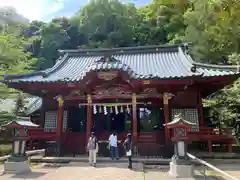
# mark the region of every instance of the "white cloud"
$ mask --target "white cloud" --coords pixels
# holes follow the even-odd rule
[[[46,15],[56,12],[64,7],[64,1],[66,0],[0,0],[0,7],[6,6],[10,6],[14,7],[17,11],[17,12],[30,20],[40,20]]]
[[[58,11],[63,8],[64,8],[64,0],[56,0],[49,9],[48,13],[54,13]]]

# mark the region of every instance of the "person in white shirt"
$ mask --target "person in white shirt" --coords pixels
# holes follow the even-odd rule
[[[113,132],[110,136],[109,138],[110,150],[112,160],[117,159],[117,160],[119,159],[119,155],[117,141],[117,136],[115,132]]]

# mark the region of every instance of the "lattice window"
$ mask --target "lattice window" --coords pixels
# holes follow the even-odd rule
[[[180,113],[181,115],[182,113],[183,118],[190,122],[197,124],[193,126],[192,130],[195,131],[199,131],[199,121],[198,110],[195,108],[189,108],[187,109],[172,109],[172,119],[173,119],[175,115]]]
[[[56,132],[57,124],[57,111],[49,111],[45,113],[45,120],[44,131],[47,132]],[[64,111],[63,118],[63,132],[65,132],[67,128],[67,111]]]

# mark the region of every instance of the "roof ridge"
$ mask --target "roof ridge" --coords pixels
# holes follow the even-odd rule
[[[44,74],[45,72],[44,77],[46,77],[50,75],[50,74],[58,70],[66,63],[68,58],[66,57],[68,57],[68,53],[67,53],[62,57],[58,58],[59,60],[58,61],[53,67],[46,70],[45,70]],[[47,71],[48,70],[50,71]]]
[[[96,61],[95,61],[91,64],[87,66],[81,74],[82,77],[86,75],[86,73],[90,72],[91,70],[92,72],[93,67],[96,66],[100,65],[102,69],[108,69],[106,70],[113,69],[111,70],[117,69],[118,71],[119,65],[121,70],[126,72],[132,77],[138,75],[130,66],[124,63],[120,60],[116,59],[117,58],[107,56],[103,56],[103,57]],[[111,65],[115,64],[114,68],[113,66],[105,66],[105,67],[103,66],[108,64],[113,64]],[[97,71],[96,69],[95,71]]]
[[[44,71],[37,71],[35,72],[34,72],[23,74],[12,75],[6,74],[3,75],[4,79],[5,80],[9,80],[18,78],[29,77],[37,75],[43,75],[44,73]]]
[[[187,69],[188,67],[192,73],[196,75],[202,76],[204,74],[197,72],[195,67],[194,62],[190,55],[188,53],[186,48],[184,52],[183,50],[180,46],[178,49],[178,53],[180,56],[183,67],[184,65]],[[188,65],[186,63],[189,63],[189,68]]]
[[[25,108],[26,108],[25,111],[26,114],[30,114],[35,111],[39,109],[42,105],[42,99],[41,97],[34,97],[37,98],[31,101],[33,102],[31,102],[28,104],[27,104]],[[37,102],[41,103],[41,104],[37,104]]]
[[[239,70],[240,66],[238,65],[220,65],[210,64],[197,62],[193,62],[193,66],[194,64],[196,68],[202,68],[200,67],[205,68],[217,69],[222,70],[231,71],[239,73]]]
[[[193,60],[189,54],[183,51],[181,47],[179,47],[179,52],[181,56],[181,58],[183,54],[185,58],[186,59],[191,63],[194,68],[208,68],[220,70],[231,71],[239,73],[239,70],[240,66],[238,65],[224,65],[210,64],[197,62]]]
[[[61,53],[65,53],[76,54],[74,53],[80,54],[78,53],[87,54],[101,53],[103,54],[107,52],[114,54],[126,53],[126,51],[129,53],[136,53],[146,52],[160,51],[158,52],[166,51],[166,52],[175,50],[176,52],[178,49],[178,47],[185,47],[189,45],[187,44],[169,44],[165,45],[160,45],[142,46],[123,47],[111,48],[102,48],[84,49],[85,48],[77,49],[69,49],[57,50]]]
[[[64,63],[65,63],[68,56],[68,53],[67,53],[62,57],[57,58],[60,59],[61,59],[58,65],[57,63],[52,67],[44,70],[38,71],[33,72],[24,74],[12,75],[5,74],[3,75],[4,79],[5,80],[9,80],[13,79],[26,77],[37,76],[39,75],[40,76],[46,77],[50,75],[52,73],[59,69],[63,64]]]

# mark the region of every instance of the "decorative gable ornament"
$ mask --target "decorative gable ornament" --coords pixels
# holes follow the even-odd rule
[[[112,56],[108,54],[106,54],[106,55],[102,57],[97,61],[95,62],[100,63],[109,63],[120,62],[118,63],[122,62],[118,60]]]
[[[97,74],[98,78],[103,80],[108,81],[115,79],[118,75],[118,72],[116,71],[113,71],[109,72],[100,72]]]
[[[184,119],[183,118],[181,114],[176,114],[178,115],[175,115],[172,121],[168,123],[164,124],[164,126],[167,126],[169,128],[176,128],[183,127],[190,128],[195,125],[197,124],[188,121]]]

